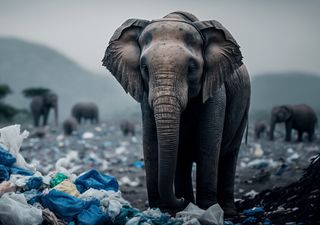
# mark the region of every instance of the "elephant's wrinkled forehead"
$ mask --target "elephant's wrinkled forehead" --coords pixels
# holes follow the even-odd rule
[[[151,23],[145,28],[140,37],[139,40],[140,43],[147,44],[154,40],[161,41],[177,41],[185,43],[189,45],[201,45],[203,41],[201,35],[197,29],[191,24],[179,21],[163,21],[159,20]]]

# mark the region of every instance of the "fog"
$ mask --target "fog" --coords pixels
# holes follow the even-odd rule
[[[125,1],[74,0],[70,1],[60,0],[51,1],[47,0],[30,0],[26,1],[10,0],[6,1],[0,0],[0,36],[16,37],[52,47],[91,71],[105,74],[105,70],[101,65],[101,60],[108,41],[116,28],[128,18],[141,18],[150,20],[161,17],[173,11],[182,10],[193,13],[201,20],[216,19],[229,29],[240,45],[246,63],[252,75],[276,71],[303,71],[317,74],[320,68],[319,60],[320,56],[320,47],[318,43],[320,31],[319,26],[320,16],[319,11],[320,1],[310,1],[306,2],[297,0],[239,1],[214,1],[210,0],[200,1],[183,0],[175,1],[165,0],[161,1],[147,0],[133,1],[129,0]]]

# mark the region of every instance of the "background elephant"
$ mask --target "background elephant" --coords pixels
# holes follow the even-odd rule
[[[109,43],[102,64],[107,67],[126,91],[141,104],[143,124],[143,144],[148,196],[150,207],[159,207],[165,209],[180,209],[190,202],[195,202],[191,175],[193,162],[197,163],[196,186],[196,204],[202,208],[207,208],[218,202],[222,207],[226,215],[236,214],[234,203],[234,180],[237,157],[243,134],[246,126],[250,99],[250,80],[245,66],[242,62],[242,57],[239,46],[229,32],[217,21],[199,21],[194,15],[184,12],[173,12],[161,19],[149,21],[137,19],[130,19],[125,22],[116,30]]]
[[[304,104],[298,105],[284,105],[273,107],[271,114],[270,131],[270,140],[274,140],[274,130],[277,123],[285,122],[286,135],[285,138],[286,141],[291,141],[291,130],[294,129],[298,131],[298,136],[297,141],[302,141],[303,134],[304,132],[308,133],[308,141],[312,141],[314,135],[315,127],[317,121],[317,117],[314,111],[311,107]]]
[[[92,124],[94,123],[98,123],[99,121],[99,112],[98,107],[95,103],[91,102],[79,102],[74,105],[72,109],[72,116],[76,119],[79,124],[81,124],[82,120],[90,120]]]
[[[30,107],[34,122],[34,126],[37,127],[39,126],[41,115],[43,118],[43,126],[46,126],[47,124],[49,113],[51,108],[53,108],[55,112],[55,123],[57,126],[58,122],[58,96],[55,94],[50,93],[42,96],[37,96],[33,97],[31,103],[30,102]]]
[[[63,123],[63,128],[65,136],[66,135],[71,135],[77,128],[77,124],[78,126],[77,120],[73,117],[69,117],[71,118],[67,118]]]
[[[257,121],[254,125],[254,135],[255,139],[260,139],[261,136],[265,131],[266,133],[267,127],[265,123],[261,121]]]
[[[125,120],[121,122],[120,127],[121,130],[124,136],[126,136],[130,134],[133,136],[135,135],[135,128],[134,124],[127,120]]]

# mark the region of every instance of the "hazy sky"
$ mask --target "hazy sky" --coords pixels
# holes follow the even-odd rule
[[[159,18],[173,11],[180,10],[188,11],[194,14],[201,20],[215,19],[221,22],[233,35],[240,45],[245,61],[250,72],[254,74],[266,72],[294,70],[311,72],[320,74],[320,43],[320,1],[278,0],[215,1],[211,0],[200,1],[190,0],[118,0],[112,1],[100,0],[0,0],[0,36],[12,36],[44,44],[57,50],[76,61],[83,66],[93,71],[100,72],[106,72],[101,66],[101,60],[108,42],[114,31],[118,27],[128,18],[137,18],[150,19]]]

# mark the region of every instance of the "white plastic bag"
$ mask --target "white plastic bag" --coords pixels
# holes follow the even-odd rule
[[[23,140],[28,137],[29,133],[29,132],[25,130],[20,135],[20,125],[11,125],[13,126],[8,126],[1,129],[0,130],[0,146],[5,149],[16,158],[16,161],[15,165],[22,168],[35,172],[36,170],[34,166],[27,163],[21,154],[19,153]]]
[[[224,213],[222,209],[219,204],[215,204],[208,208],[206,211],[200,208],[192,203],[188,203],[190,204],[182,211],[176,214],[176,218],[181,220],[183,221],[183,225],[194,225],[198,224],[205,225],[223,225],[224,221],[223,219]]]
[[[42,217],[42,210],[32,206],[28,204],[23,194],[7,193],[5,193],[0,199],[0,220],[3,224],[12,225],[37,225],[41,224],[43,220]]]

